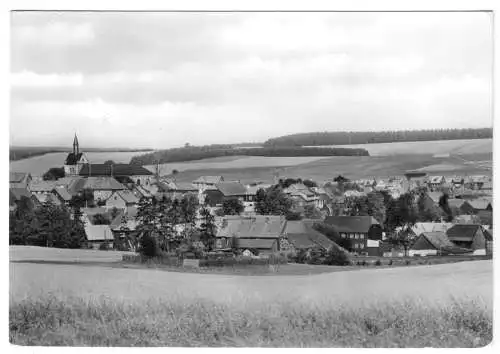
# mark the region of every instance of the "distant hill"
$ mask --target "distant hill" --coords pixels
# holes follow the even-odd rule
[[[368,132],[322,132],[302,133],[283,136],[269,139],[264,144],[264,146],[318,146],[341,145],[404,142],[432,141],[443,140],[483,139],[493,137],[493,132],[492,128],[481,128],[477,129],[457,129],[423,130],[390,131]]]

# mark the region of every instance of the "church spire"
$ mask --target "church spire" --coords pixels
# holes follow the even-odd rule
[[[75,134],[73,145],[73,152],[75,155],[79,154],[79,146],[78,139],[76,133]]]

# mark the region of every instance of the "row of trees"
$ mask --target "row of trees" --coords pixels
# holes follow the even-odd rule
[[[445,140],[492,138],[493,134],[492,128],[481,128],[479,129],[445,129],[423,130],[390,131],[370,132],[321,132],[294,134],[270,139],[265,142],[264,146],[318,146],[375,143],[407,142]]]
[[[250,148],[234,148],[230,146],[213,145],[215,146],[190,146],[156,151],[151,153],[135,156],[131,160],[131,164],[144,165],[150,165],[160,163],[179,162],[196,160],[226,156],[266,156],[285,157],[308,156],[369,156],[368,151],[364,149],[344,148],[324,148],[286,147],[272,147]]]

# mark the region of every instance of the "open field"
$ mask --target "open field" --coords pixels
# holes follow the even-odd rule
[[[28,345],[57,345],[250,346],[352,346],[356,347],[423,346],[466,347],[487,345],[492,339],[492,261],[478,261],[432,266],[326,273],[309,276],[245,276],[178,273],[149,269],[118,269],[104,266],[88,267],[76,264],[44,264],[44,260],[115,262],[120,252],[74,250],[70,252],[32,247],[10,247],[10,342]]]
[[[16,161],[10,161],[10,171],[19,172],[29,172],[34,175],[41,175],[47,171],[50,167],[59,167],[63,166],[67,155],[65,152],[60,152],[56,153],[51,153]],[[132,157],[141,153],[139,152],[133,152],[127,151],[125,152],[87,152],[86,154],[91,163],[103,163],[107,160],[112,160],[118,163],[129,163]]]
[[[373,177],[393,176],[402,175],[407,171],[423,168],[430,174],[435,173],[447,175],[466,174],[480,174],[491,175],[491,170],[484,161],[489,158],[487,153],[470,155],[455,156],[436,158],[431,155],[406,155],[384,156],[344,157],[332,157],[319,159],[293,166],[282,166],[278,168],[280,177],[307,178],[320,182],[331,179],[341,174],[351,179]],[[202,175],[222,175],[227,180],[239,180],[246,184],[257,180],[271,184],[277,167],[256,167],[212,168],[217,165],[206,165],[203,169],[183,170],[176,176],[177,180],[185,182],[192,181]],[[172,173],[168,169],[165,174]],[[483,161],[478,164],[473,161]]]
[[[470,139],[466,140],[449,140],[433,141],[411,142],[380,143],[376,144],[364,144],[340,145],[322,146],[325,147],[340,147],[363,148],[367,150],[371,156],[385,156],[396,155],[419,154],[466,154],[487,153],[491,153],[493,149],[493,139]]]
[[[272,157],[250,156],[228,156],[226,157],[219,157],[181,163],[169,163],[160,165],[162,175],[168,175],[175,169],[179,171],[184,171],[206,169],[243,169],[257,167],[272,167],[295,166],[323,159],[326,157],[306,156],[308,157]],[[146,165],[145,167],[154,172],[156,167],[152,165]]]

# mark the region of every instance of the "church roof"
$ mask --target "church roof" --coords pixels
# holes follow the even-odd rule
[[[107,164],[85,164],[80,171],[79,175],[82,176],[138,176],[153,175],[153,173],[147,169],[143,167],[138,165],[126,164],[115,164],[111,165]]]
[[[84,153],[78,153],[76,154],[72,152],[68,154],[68,155],[65,162],[65,165],[76,165],[77,163],[81,158],[83,154]]]

